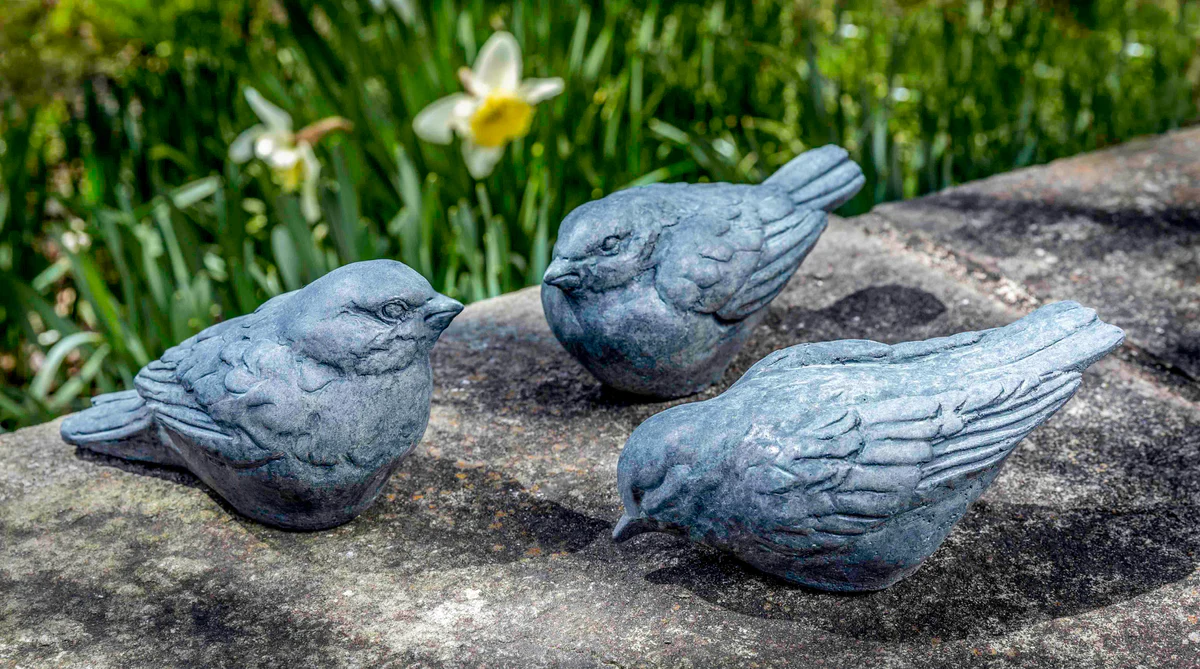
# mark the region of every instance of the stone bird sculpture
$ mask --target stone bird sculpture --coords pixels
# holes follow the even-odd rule
[[[767,305],[782,289],[827,227],[827,213],[851,198],[865,182],[860,169],[842,148],[828,146],[801,154],[760,185],[660,184],[628,189],[578,207],[561,224],[552,260],[543,277],[542,302],[550,327],[562,345],[602,382],[621,391],[667,399],[692,394],[719,380],[733,358],[765,314]]]
[[[890,346],[872,341],[850,340],[793,346],[765,357],[719,397],[668,409],[638,426],[618,460],[618,484],[625,512],[612,534],[618,542],[647,531],[675,533],[731,553],[759,569],[797,583],[834,592],[884,589],[911,574],[939,546],[970,504],[994,481],[1005,459],[1025,436],[1056,412],[1080,386],[1081,371],[1122,344],[1124,332],[1097,319],[1095,312],[1070,301],[1047,306],[1006,327]]]
[[[299,290],[272,298],[255,312],[214,325],[169,350],[136,374],[135,389],[96,397],[93,407],[67,418],[60,429],[64,440],[81,448],[121,458],[182,467],[191,471],[243,514],[263,523],[291,529],[318,530],[347,522],[370,505],[399,462],[421,439],[429,418],[432,383],[428,353],[463,305],[434,291],[423,277],[398,261],[378,260],[342,266]]]

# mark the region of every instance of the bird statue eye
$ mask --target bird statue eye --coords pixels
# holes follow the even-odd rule
[[[602,242],[600,248],[602,252],[608,255],[612,255],[617,252],[620,242],[620,237],[613,235],[605,238]]]
[[[409,309],[407,305],[402,302],[396,301],[387,303],[380,309],[380,315],[382,319],[388,322],[397,322],[405,319],[409,314]]]

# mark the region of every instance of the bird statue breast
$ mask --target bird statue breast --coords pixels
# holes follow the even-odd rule
[[[438,293],[419,274],[397,261],[378,260],[342,266],[299,290],[272,298],[251,314],[216,324],[170,349],[137,373],[132,390],[98,396],[92,408],[66,418],[60,429],[64,440],[84,449],[121,458],[187,468],[243,514],[258,521],[285,528],[311,530],[344,524],[370,505],[392,472],[423,436],[429,417],[432,383],[428,352],[463,305]]]
[[[882,590],[912,573],[940,545],[970,505],[993,481],[1018,443],[1068,401],[1081,383],[1081,371],[1120,345],[1124,333],[1073,301],[1048,305],[1006,327],[890,346],[872,341],[850,340],[800,345],[774,352],[756,364],[726,392],[710,400],[677,406],[649,418],[632,433],[618,461],[618,485],[625,510],[613,533],[618,542],[648,531],[675,533],[731,553],[761,570],[800,584],[832,591]]]
[[[691,395],[718,381],[766,312],[766,307],[783,288],[826,228],[827,213],[851,198],[865,182],[860,169],[840,147],[828,146],[798,156],[761,184],[659,184],[627,189],[578,207],[561,223],[553,258],[544,275],[541,302],[552,331],[565,348],[604,384],[626,392],[662,399]]]

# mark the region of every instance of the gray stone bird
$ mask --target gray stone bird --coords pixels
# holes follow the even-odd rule
[[[667,399],[692,394],[720,380],[733,357],[765,314],[765,308],[783,288],[826,228],[828,212],[850,199],[865,183],[860,169],[840,147],[828,146],[801,154],[760,185],[708,184],[660,184],[628,189],[578,207],[564,219],[543,281],[542,302],[550,327],[562,345],[602,382],[621,391]]]
[[[768,355],[718,398],[671,408],[648,419],[631,435],[618,462],[618,485],[625,510],[612,535],[619,542],[646,531],[675,533],[731,553],[759,569],[797,583],[834,592],[884,589],[911,574],[939,546],[970,504],[994,481],[1005,459],[1025,436],[1057,411],[1079,387],[1083,370],[1121,344],[1124,332],[1097,319],[1095,312],[1070,301],[1047,306],[1006,327],[890,346],[872,341],[850,340],[793,346]]]
[[[214,325],[169,350],[136,374],[135,389],[96,397],[93,407],[67,418],[60,428],[64,441],[102,454],[187,468],[241,512],[257,521],[286,528],[312,530],[343,524],[368,507],[399,462],[420,441],[428,421],[433,383],[428,353],[463,305],[434,291],[423,277],[398,261],[378,260],[342,266],[302,289],[273,298],[253,313]]]

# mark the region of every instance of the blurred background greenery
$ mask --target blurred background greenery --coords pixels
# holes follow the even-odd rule
[[[11,429],[78,408],[92,394],[126,388],[139,367],[201,328],[243,313],[344,263],[375,257],[396,257],[425,274],[437,289],[470,302],[537,282],[547,263],[557,224],[574,206],[626,186],[672,180],[759,181],[803,149],[828,143],[845,145],[865,169],[868,185],[841,213],[861,213],[877,202],[904,197],[1195,122],[1200,88],[1200,1],[868,0],[650,2],[408,2],[353,0],[5,0],[0,23],[0,245],[0,428]],[[530,135],[512,145],[490,178],[477,182],[468,175],[457,148],[418,142],[410,121],[423,106],[460,88],[455,76],[494,30],[511,30],[524,48],[526,76],[565,78],[565,92],[538,107]],[[356,128],[320,142],[322,220],[307,224],[293,195],[282,193],[259,162],[236,166],[227,159],[228,144],[256,119],[240,93],[251,85],[294,116],[297,127],[332,114],[349,118]]]

